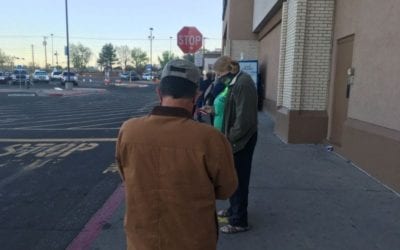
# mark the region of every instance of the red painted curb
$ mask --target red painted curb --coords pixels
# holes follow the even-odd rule
[[[48,94],[48,96],[63,96],[63,94],[57,93],[50,93],[52,94]]]
[[[81,250],[88,249],[101,232],[102,228],[112,216],[121,203],[124,199],[124,187],[121,183],[107,200],[102,207],[102,208],[97,211],[87,223],[82,230],[69,245],[65,250]]]

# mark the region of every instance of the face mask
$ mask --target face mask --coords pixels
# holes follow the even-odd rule
[[[227,85],[231,82],[235,75],[230,72],[229,73],[225,75],[220,77],[220,81],[225,84]]]

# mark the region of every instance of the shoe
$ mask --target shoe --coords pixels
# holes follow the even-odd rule
[[[224,218],[229,217],[230,217],[230,214],[228,210],[226,209],[222,209],[224,210],[220,210],[217,212],[217,216],[220,217]]]
[[[221,227],[220,226],[220,230],[222,233],[229,234],[233,234],[247,231],[251,228],[247,226],[248,227],[233,226],[229,224]]]

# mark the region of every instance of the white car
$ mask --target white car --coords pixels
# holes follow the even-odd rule
[[[74,83],[72,84],[75,86],[79,85],[78,84],[78,75],[76,73],[70,72],[69,75],[69,79],[68,78],[68,73],[69,72],[65,71],[62,73],[61,80],[61,85],[65,85],[65,82],[69,80],[69,81]]]
[[[142,79],[145,80],[153,80],[153,77],[151,73],[145,73],[142,75]]]
[[[49,83],[50,79],[49,76],[46,71],[40,70],[35,70],[33,74],[32,75],[32,80],[35,84],[35,82],[39,82],[43,81]]]
[[[52,71],[51,76],[50,74],[50,79],[53,81],[61,81],[62,75],[62,71]]]

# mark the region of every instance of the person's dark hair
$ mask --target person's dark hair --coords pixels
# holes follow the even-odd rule
[[[170,96],[176,99],[182,98],[186,98],[190,99],[195,97],[197,91],[198,85],[190,81],[180,77],[171,76],[167,76],[162,79],[160,83],[159,89],[162,96]]]
[[[206,73],[206,78],[207,80],[211,80],[212,82],[213,78],[213,73],[209,71],[209,72]]]

